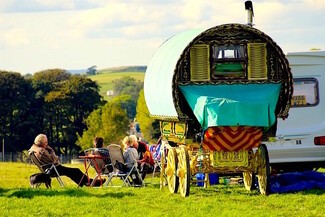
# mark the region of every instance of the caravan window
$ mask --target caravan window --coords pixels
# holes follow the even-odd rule
[[[291,102],[291,107],[297,107],[316,106],[319,102],[319,98],[318,83],[316,79],[312,78],[297,78],[295,79],[294,80],[294,89],[293,96]]]
[[[219,79],[223,77],[230,77],[236,78],[241,77],[245,77],[246,69],[246,49],[244,45],[213,45],[212,48],[212,59],[213,57],[212,66],[212,77],[216,79]]]

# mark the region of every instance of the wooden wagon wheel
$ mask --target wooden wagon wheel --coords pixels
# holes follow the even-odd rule
[[[254,189],[254,186],[256,178],[255,174],[252,172],[243,172],[243,180],[245,188],[250,191]]]
[[[179,184],[179,179],[176,174],[178,161],[176,150],[175,148],[170,148],[169,150],[168,148],[167,161],[166,174],[168,185],[169,191],[172,193],[177,193]]]
[[[257,171],[258,181],[260,192],[263,195],[267,195],[269,194],[270,186],[270,172],[269,159],[268,152],[267,148],[265,144],[261,144],[258,149],[257,151],[258,153],[257,158],[258,162],[258,169]]]
[[[190,170],[190,163],[188,151],[186,147],[184,146],[183,145],[180,149],[178,166],[177,175],[179,178],[179,187],[181,196],[186,197],[189,195],[190,187],[190,179],[191,175]]]
[[[253,190],[254,189],[255,189],[256,176],[254,172],[252,171],[246,171],[244,172],[243,173],[243,180],[245,188],[249,191]],[[254,154],[253,150],[249,150],[249,159],[253,158]],[[255,156],[254,158],[255,160]]]

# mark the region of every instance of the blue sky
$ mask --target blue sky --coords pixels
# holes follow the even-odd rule
[[[106,0],[0,0],[0,70],[14,71],[24,74],[54,68],[58,68],[70,70],[83,69],[96,65],[98,69],[115,66],[136,65],[148,65],[151,57],[160,44],[168,38],[187,29],[198,28],[208,28],[225,23],[246,23],[247,14],[244,5],[245,0]],[[325,50],[325,0],[253,0],[254,14],[254,26],[272,37],[285,52],[307,51],[313,48]]]

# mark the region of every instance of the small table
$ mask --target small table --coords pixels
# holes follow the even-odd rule
[[[79,158],[84,159],[85,174],[84,175],[81,180],[83,180],[84,176],[87,175],[88,179],[88,185],[93,187],[98,177],[100,178],[101,186],[103,183],[102,184],[101,173],[101,169],[103,168],[100,168],[96,160],[97,159],[105,159],[100,155],[89,154],[84,156],[79,156]],[[97,173],[95,177],[92,182],[91,184],[89,176],[88,171],[91,165],[93,165],[96,172]],[[80,182],[79,185],[80,187]]]

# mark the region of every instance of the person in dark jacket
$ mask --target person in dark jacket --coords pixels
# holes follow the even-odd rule
[[[80,169],[76,168],[72,168],[64,166],[60,163],[59,158],[55,153],[55,152],[48,144],[48,140],[46,135],[44,134],[40,134],[35,138],[34,142],[29,151],[34,151],[35,155],[39,159],[41,164],[49,164],[53,163],[56,167],[57,170],[60,175],[66,176],[68,177],[78,185],[81,187],[85,185],[88,186],[88,176],[81,171]],[[104,181],[97,180],[95,184],[95,186],[100,186]],[[93,181],[91,178],[89,184]]]

